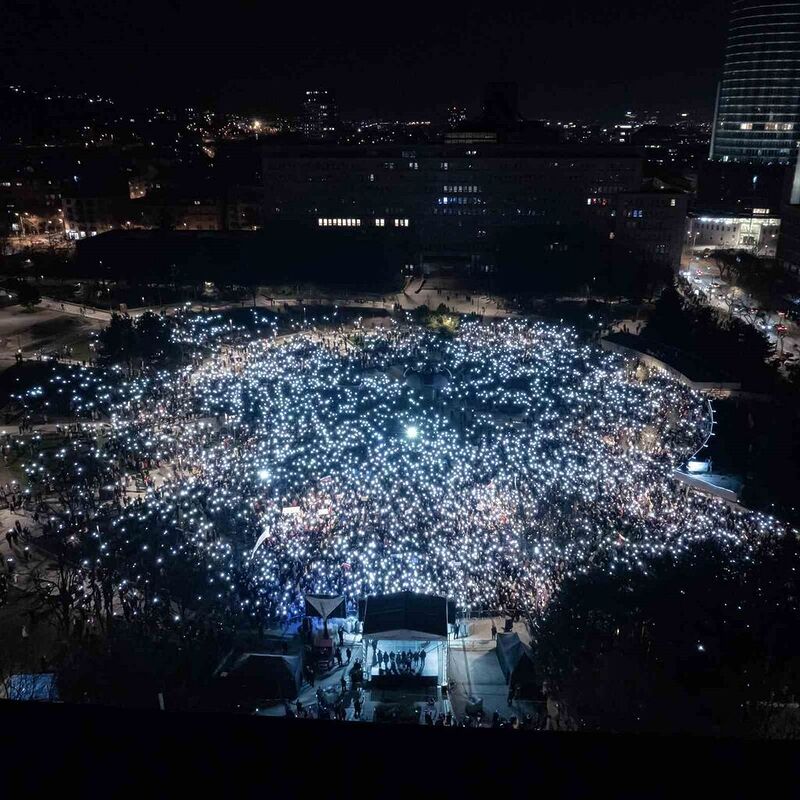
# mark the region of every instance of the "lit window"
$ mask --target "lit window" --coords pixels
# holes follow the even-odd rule
[[[753,124],[748,122],[744,123],[740,123],[740,130],[748,131],[753,129]]]
[[[676,200],[675,198],[671,198],[670,201],[670,205],[671,207],[675,207],[676,205]]]

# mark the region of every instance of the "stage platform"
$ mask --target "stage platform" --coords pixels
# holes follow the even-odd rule
[[[441,645],[435,641],[426,643],[389,641],[378,640],[376,648],[366,647],[365,660],[369,667],[369,677],[370,685],[375,688],[394,688],[436,686],[440,677],[440,655]],[[417,659],[411,659],[410,666],[397,666],[404,663],[400,654],[417,653]],[[425,655],[424,661],[421,657],[423,650]],[[378,655],[382,656],[379,664]]]

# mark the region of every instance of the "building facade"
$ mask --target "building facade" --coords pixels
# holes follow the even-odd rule
[[[777,262],[787,275],[800,285],[800,205],[786,205],[782,211],[782,224],[778,241],[777,254]]]
[[[295,145],[268,146],[263,152],[264,224],[280,220],[309,223],[328,231],[371,228],[414,235],[422,261],[451,258],[474,265],[491,250],[495,234],[515,228],[536,226],[553,231],[584,229],[607,240],[619,236],[619,245],[634,249],[647,259],[677,267],[686,219],[686,196],[669,192],[642,192],[642,159],[634,149],[608,147],[597,151],[578,145],[541,146],[516,143],[481,142],[454,143],[448,140],[441,144],[376,146],[372,147]]]
[[[733,0],[722,78],[718,89],[710,153],[711,160],[741,163],[794,163],[800,132],[800,3],[783,0]]]
[[[754,208],[750,215],[692,212],[687,220],[686,246],[695,252],[707,249],[722,249],[745,250],[759,256],[771,258],[775,257],[777,244],[781,226],[781,218],[769,208]]]
[[[442,145],[358,147],[342,146],[273,146],[263,150],[264,220],[314,221],[321,228],[352,227],[401,228],[414,230],[424,247],[476,248],[486,239],[489,231],[498,226],[574,223],[579,220],[596,221],[609,218],[614,207],[613,198],[618,192],[638,190],[641,184],[641,158],[629,151],[611,151],[601,154],[577,148],[548,149],[492,143],[460,145]]]
[[[77,240],[103,233],[121,227],[131,226],[131,210],[127,196],[86,192],[75,192],[65,193],[62,199],[62,216],[65,236],[69,239]]]
[[[185,192],[165,190],[150,191],[145,197],[131,202],[136,225],[147,228],[159,228],[189,231],[214,231],[223,229],[223,205],[217,195],[212,191]]]
[[[302,121],[303,133],[306,139],[313,141],[331,140],[336,136],[338,129],[338,109],[333,91],[329,89],[306,90],[303,103],[303,117]]]
[[[679,265],[683,244],[683,228],[687,213],[688,195],[669,191],[645,191],[641,192],[624,192],[617,195],[615,223],[611,232],[614,236],[617,247],[625,248],[630,255],[634,255],[643,261],[674,269]]]

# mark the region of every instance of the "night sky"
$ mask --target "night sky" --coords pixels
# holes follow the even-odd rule
[[[606,3],[542,2],[371,2],[286,3],[262,2],[149,2],[6,0],[0,24],[0,53],[5,83],[105,93],[135,102],[203,104],[222,110],[296,111],[301,91],[314,85],[335,87],[344,117],[356,114],[397,115],[432,114],[455,102],[476,109],[482,85],[488,80],[517,80],[523,113],[530,117],[550,115],[610,118],[629,108],[686,109],[710,117],[723,54],[728,4],[726,0],[610,0]]]

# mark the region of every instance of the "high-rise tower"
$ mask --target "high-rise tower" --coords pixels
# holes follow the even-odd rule
[[[733,0],[722,79],[718,88],[710,155],[710,159],[724,162],[774,164],[794,162],[800,137],[800,3],[777,0]]]
[[[308,140],[323,140],[335,138],[338,126],[338,111],[333,91],[328,89],[306,91],[303,104],[303,132]]]

